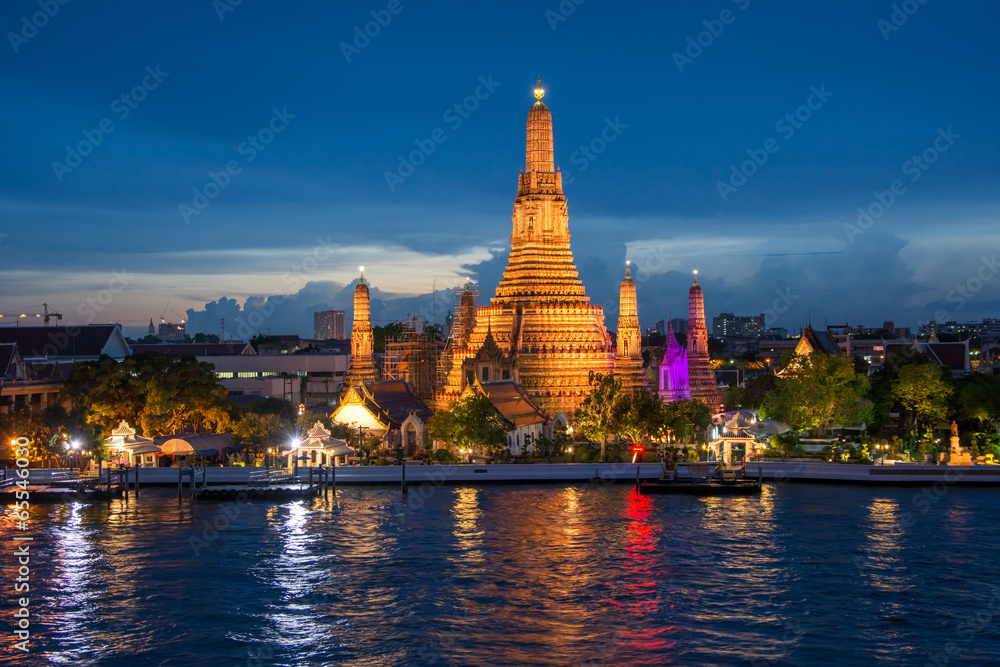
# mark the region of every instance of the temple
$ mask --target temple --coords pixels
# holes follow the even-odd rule
[[[630,275],[630,268],[626,266],[626,275],[621,284],[620,291],[619,314],[614,371],[614,376],[622,382],[622,390],[627,393],[632,393],[647,385],[643,368],[636,288],[633,280]]]
[[[688,369],[688,358],[686,349],[680,346],[674,334],[672,322],[668,322],[668,329],[663,349],[663,358],[659,365],[659,396],[664,403],[671,403],[690,400],[691,396]]]
[[[563,192],[561,171],[554,166],[552,116],[542,99],[544,92],[539,83],[527,120],[525,169],[519,174],[512,219],[511,250],[503,277],[490,304],[479,306],[467,337],[465,328],[469,314],[463,299],[462,313],[456,314],[463,329],[459,340],[446,354],[445,385],[435,397],[435,407],[447,407],[456,401],[473,376],[480,381],[515,379],[522,383],[529,397],[549,416],[561,415],[570,420],[589,391],[588,375],[592,371],[608,373],[614,368],[615,352],[605,325],[603,307],[591,304],[572,258],[566,199]],[[470,364],[468,358],[483,357]]]
[[[373,337],[370,315],[370,299],[369,290],[364,278],[362,266],[360,281],[355,289],[353,318],[351,338],[351,354],[347,377],[347,384],[355,385],[367,382],[373,382],[379,379],[374,360]]]
[[[688,363],[688,375],[691,399],[700,400],[710,407],[714,414],[723,411],[723,398],[717,387],[713,370],[710,365],[708,346],[708,335],[705,320],[703,294],[701,286],[697,283],[697,271],[695,271],[693,284],[689,291],[689,314],[686,340]]]

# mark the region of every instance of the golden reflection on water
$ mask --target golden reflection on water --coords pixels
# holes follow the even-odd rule
[[[901,547],[899,541],[903,531],[901,520],[901,509],[898,500],[886,497],[876,497],[871,500],[866,507],[868,530],[864,531],[865,539],[861,546],[861,556],[854,561],[854,571],[863,573],[870,586],[883,592],[893,592],[899,589],[906,577],[903,572],[905,568],[900,556]]]
[[[483,543],[484,531],[482,527],[483,512],[480,506],[480,499],[481,489],[473,487],[464,487],[456,489],[451,512],[453,523],[453,533],[457,545],[463,553],[462,562],[467,565],[480,565],[484,562]]]

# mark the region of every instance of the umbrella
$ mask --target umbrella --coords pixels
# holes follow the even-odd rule
[[[775,435],[785,433],[791,431],[791,428],[783,422],[772,419],[763,419],[745,429],[756,435]]]

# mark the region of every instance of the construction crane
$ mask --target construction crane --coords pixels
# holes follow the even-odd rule
[[[169,307],[169,300],[168,300],[161,314],[161,323],[165,323],[165,314],[168,309],[176,315],[179,319],[181,324],[185,323],[184,317],[180,315],[177,311]]]
[[[48,326],[52,317],[58,320],[62,319],[63,315],[56,312],[50,312],[47,303],[42,303],[42,313],[35,312],[7,313],[0,314],[0,318],[14,318],[14,325],[16,326],[20,324],[21,319],[27,318],[31,316],[43,318],[44,325]],[[34,308],[27,310],[36,310]]]

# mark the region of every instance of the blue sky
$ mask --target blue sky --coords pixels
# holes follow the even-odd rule
[[[192,325],[217,332],[219,317],[247,319],[246,299],[282,295],[259,328],[308,334],[311,308],[342,305],[361,264],[382,298],[375,316],[394,319],[409,311],[442,320],[445,307],[417,297],[477,276],[490,297],[505,259],[516,180],[524,161],[524,125],[536,76],[541,76],[554,119],[556,159],[565,174],[574,252],[590,297],[608,306],[608,325],[615,328],[617,290],[626,258],[635,263],[643,326],[685,309],[691,270],[699,269],[708,312],[768,313],[770,325],[796,329],[808,320],[873,324],[1000,317],[1000,276],[992,263],[1000,242],[1000,128],[994,31],[1000,12],[997,1],[800,3],[747,0],[686,3],[586,2],[242,2],[68,2],[11,0],[0,11],[0,77],[4,159],[0,164],[1,312],[14,313],[47,302],[74,322],[117,320],[132,328],[173,309],[192,318]],[[398,159],[428,144],[436,129],[444,138],[410,175]],[[876,215],[858,224],[859,207]],[[385,173],[407,174],[389,186]]]

